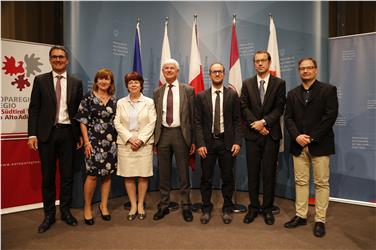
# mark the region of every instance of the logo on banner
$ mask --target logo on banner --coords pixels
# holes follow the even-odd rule
[[[5,75],[14,76],[10,84],[14,86],[21,91],[27,87],[31,86],[29,79],[30,76],[41,72],[41,68],[42,64],[39,57],[35,57],[34,53],[30,55],[26,54],[23,61],[17,61],[14,56],[4,56],[5,60],[2,62],[4,65],[2,69]]]

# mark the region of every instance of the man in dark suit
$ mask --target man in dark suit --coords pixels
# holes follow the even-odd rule
[[[83,95],[82,81],[67,75],[66,68],[69,62],[66,50],[62,47],[55,46],[50,49],[49,55],[52,71],[35,77],[33,85],[29,107],[28,128],[29,139],[28,144],[31,149],[39,151],[42,171],[42,192],[45,217],[37,232],[42,233],[49,229],[51,225],[55,223],[55,216],[56,210],[55,206],[56,192],[55,184],[57,159],[59,159],[60,187],[60,207],[61,217],[68,225],[77,226],[77,221],[70,212],[70,206],[72,193],[73,175],[73,155],[75,148],[83,146],[80,137],[79,127],[74,118]]]
[[[247,127],[245,131],[247,164],[248,174],[248,183],[250,203],[247,214],[244,218],[243,222],[247,224],[250,223],[257,217],[259,209],[262,208],[265,223],[268,225],[273,225],[275,220],[272,211],[274,199],[274,194],[276,174],[276,169],[278,157],[279,141],[282,137],[282,133],[280,123],[280,118],[284,111],[286,88],[284,80],[270,75],[269,68],[272,60],[270,54],[266,51],[257,51],[253,56],[254,66],[257,74],[243,82],[241,97],[241,107],[243,118]],[[263,202],[261,208],[259,201],[259,193],[260,173],[262,170],[263,194]]]
[[[163,64],[162,72],[166,81],[162,86],[155,90],[153,96],[155,104],[157,116],[154,139],[158,154],[158,161],[161,199],[158,206],[158,210],[154,215],[153,220],[159,220],[169,213],[171,182],[172,156],[175,156],[179,174],[180,190],[182,212],[184,220],[188,222],[193,220],[190,197],[189,162],[189,156],[195,152],[194,136],[193,132],[194,126],[194,89],[186,85],[180,83],[177,79],[179,71],[179,65],[177,61],[173,59],[168,59]]]
[[[195,105],[195,129],[197,150],[201,158],[201,165],[202,173],[200,186],[202,199],[202,215],[200,219],[202,224],[207,224],[211,217],[211,212],[214,206],[211,202],[212,188],[212,180],[217,159],[221,171],[223,203],[222,212],[222,219],[225,224],[231,223],[232,219],[232,211],[233,205],[232,198],[234,190],[234,179],[233,170],[234,160],[240,151],[240,147],[242,139],[242,132],[240,116],[240,101],[237,93],[233,90],[223,86],[223,82],[225,71],[224,66],[220,63],[214,63],[210,66],[209,73],[212,83],[212,87],[198,94]]]
[[[315,208],[316,212],[315,217],[314,235],[322,238],[325,234],[326,213],[329,202],[329,155],[334,154],[335,150],[333,126],[338,115],[338,103],[337,90],[335,86],[321,82],[316,79],[318,70],[316,61],[312,58],[304,58],[299,61],[299,71],[302,84],[290,91],[287,96],[287,100],[285,116],[285,123],[291,138],[290,146],[290,150],[293,156],[295,180],[296,196],[295,204],[296,210],[296,214],[289,222],[285,223],[285,228],[294,228],[298,226],[307,224],[309,189],[310,164],[312,163],[314,179],[316,199]]]

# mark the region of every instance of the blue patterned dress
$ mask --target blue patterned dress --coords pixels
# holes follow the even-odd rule
[[[117,152],[116,141],[117,133],[114,126],[114,120],[116,112],[117,100],[115,96],[112,96],[106,105],[91,92],[85,95],[82,100],[75,118],[81,123],[85,124],[87,127],[89,140],[92,146],[92,154],[86,161],[86,171],[89,176],[104,176],[116,173],[117,165]]]

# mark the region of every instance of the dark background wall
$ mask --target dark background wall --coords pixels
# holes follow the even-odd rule
[[[62,1],[56,2],[50,2],[46,1],[40,2],[25,2],[19,1],[15,2],[11,1],[7,2],[1,1],[1,37],[11,39],[51,44],[58,44],[62,45],[64,40],[63,28],[63,21],[64,9]],[[348,1],[344,2],[331,1],[329,4],[329,37],[333,37],[372,32],[376,31],[376,2]]]

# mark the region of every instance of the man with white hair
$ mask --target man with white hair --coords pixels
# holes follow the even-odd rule
[[[164,62],[162,70],[166,82],[153,92],[153,97],[155,104],[157,116],[155,131],[155,143],[158,153],[158,162],[161,198],[158,206],[158,210],[153,217],[154,220],[159,220],[169,213],[171,182],[172,157],[174,154],[179,175],[182,214],[185,221],[189,222],[193,220],[193,216],[191,210],[189,173],[189,156],[195,152],[194,136],[193,132],[194,124],[194,89],[185,84],[181,84],[177,79],[179,71],[179,63],[173,59],[169,59]]]

